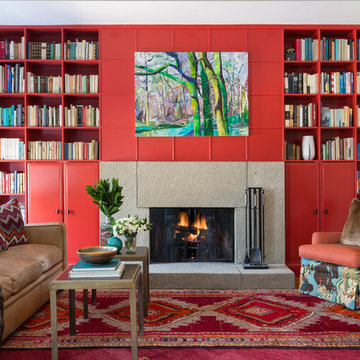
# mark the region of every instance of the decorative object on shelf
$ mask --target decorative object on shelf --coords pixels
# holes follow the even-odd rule
[[[109,239],[113,236],[112,227],[114,223],[112,216],[113,215],[118,212],[123,202],[122,199],[123,199],[122,192],[123,187],[118,184],[118,179],[112,177],[111,181],[108,179],[100,179],[96,185],[95,181],[94,186],[88,185],[86,187],[86,192],[94,199],[93,202],[99,206],[100,210],[106,217],[106,221],[100,227],[100,246],[106,246]]]
[[[295,61],[296,59],[296,53],[295,48],[288,48],[287,50],[286,48],[285,59],[287,61]]]
[[[314,136],[310,135],[306,135],[308,136],[303,136],[302,141],[302,156],[303,160],[313,160],[315,157],[315,147]]]
[[[113,236],[108,240],[107,245],[107,246],[116,247],[118,250],[118,252],[119,254],[123,246],[122,240],[119,238],[115,236]]]
[[[128,253],[135,252],[136,244],[136,235],[140,232],[146,231],[151,229],[152,224],[147,222],[147,218],[142,219],[137,215],[128,215],[128,217],[121,218],[116,221],[113,227],[114,236],[118,237],[125,236],[125,248]]]
[[[115,247],[105,246],[92,246],[88,247],[85,247],[77,250],[77,253],[81,260],[88,263],[93,264],[103,264],[108,262],[115,256],[118,251],[119,250]]]

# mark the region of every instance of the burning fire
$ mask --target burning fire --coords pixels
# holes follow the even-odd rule
[[[205,216],[199,213],[198,213],[194,221],[191,225],[192,228],[207,230],[206,220]],[[179,212],[178,217],[178,226],[187,227],[189,227],[189,218],[187,213],[185,212]]]
[[[190,227],[192,229],[186,235],[185,241],[197,241],[197,237],[200,235],[200,231],[203,230],[207,230],[206,219],[204,215],[198,213],[196,216],[195,220],[193,222]],[[179,212],[178,217],[178,223],[177,225],[181,227],[189,227],[189,218],[187,213],[185,212]]]

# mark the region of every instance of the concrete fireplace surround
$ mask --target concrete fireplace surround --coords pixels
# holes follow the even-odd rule
[[[235,263],[194,263],[150,264],[150,287],[155,288],[183,288],[238,289],[261,288],[294,288],[294,273],[285,266],[284,177],[284,162],[129,162],[100,162],[100,178],[108,178],[117,177],[123,187],[124,203],[116,217],[120,217],[132,214],[149,217],[149,207],[234,207],[235,237]],[[245,254],[245,213],[244,200],[246,187],[260,186],[264,188],[265,196],[265,261],[270,267],[266,270],[244,270],[242,264]],[[138,235],[138,245],[149,246],[149,232]],[[101,217],[101,222],[105,220]]]

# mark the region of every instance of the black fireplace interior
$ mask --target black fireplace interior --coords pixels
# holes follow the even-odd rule
[[[150,233],[151,263],[193,262],[234,262],[234,208],[150,208],[150,220],[154,225]]]

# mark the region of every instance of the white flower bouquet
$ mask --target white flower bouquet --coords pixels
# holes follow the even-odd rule
[[[131,252],[135,251],[136,241],[136,235],[141,232],[146,231],[151,229],[152,224],[148,222],[147,218],[142,219],[137,215],[128,215],[128,217],[121,218],[115,221],[113,228],[113,235],[119,238],[123,236],[125,237],[125,247],[127,251]]]

